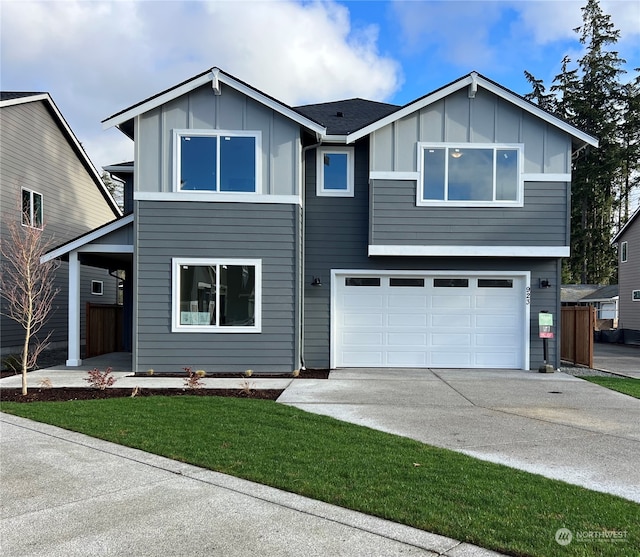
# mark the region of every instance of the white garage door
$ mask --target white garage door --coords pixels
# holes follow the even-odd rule
[[[333,367],[423,367],[446,368],[524,368],[528,363],[525,358],[526,344],[526,281],[524,276],[423,275],[387,275],[336,274],[334,278],[334,297],[332,311]]]

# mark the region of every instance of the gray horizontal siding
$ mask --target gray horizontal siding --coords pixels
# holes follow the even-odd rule
[[[374,180],[372,184],[371,221],[371,245],[537,245],[560,246],[568,245],[567,230],[567,198],[568,184],[551,182],[525,182],[525,193],[524,206],[520,208],[485,208],[430,207],[416,206],[416,181],[396,181]]]
[[[368,169],[368,146],[366,140],[356,144],[355,156],[356,176],[354,198],[316,197],[315,192],[315,153],[307,153],[306,167],[304,315],[304,359],[308,367],[327,368],[330,364],[330,278],[332,269],[411,270],[432,271],[436,270],[469,271],[530,271],[532,291],[531,302],[531,366],[534,370],[542,364],[542,341],[538,338],[537,317],[539,311],[559,312],[556,306],[557,286],[560,282],[558,261],[553,259],[448,258],[406,257],[367,257],[369,228],[368,224],[369,206],[369,188],[366,176]],[[538,289],[539,278],[549,278],[553,287],[548,289]],[[550,344],[550,360],[558,364],[555,339]],[[312,277],[321,277],[323,287],[311,287]]]
[[[619,276],[618,280],[619,288],[619,328],[628,329],[640,332],[640,301],[632,301],[632,290],[640,290],[640,218],[636,217],[635,221],[632,223],[619,240],[618,247],[619,253],[621,242],[627,241],[627,261],[623,263],[619,261]]]
[[[240,372],[250,368],[258,372],[289,371],[297,367],[295,318],[297,310],[295,291],[298,264],[295,238],[298,231],[300,207],[292,205],[255,205],[240,203],[136,202],[137,241],[136,254],[137,278],[137,317],[134,327],[137,354],[136,369],[142,371],[152,368],[157,372],[180,371],[185,365],[211,372]],[[215,258],[248,258],[262,260],[262,333],[171,333],[171,262],[174,257]]]

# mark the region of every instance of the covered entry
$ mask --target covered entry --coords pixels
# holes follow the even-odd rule
[[[332,286],[332,367],[418,367],[463,368],[512,368],[529,369],[529,313],[528,298],[529,274],[525,272],[498,273],[394,271],[334,271]]]

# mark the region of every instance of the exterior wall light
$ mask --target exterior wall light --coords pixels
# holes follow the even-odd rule
[[[322,283],[320,277],[314,277],[311,283],[311,286],[318,287],[322,286]]]

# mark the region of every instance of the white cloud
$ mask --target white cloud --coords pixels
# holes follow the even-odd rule
[[[383,100],[389,98],[399,87],[402,79],[399,63],[377,52],[377,27],[371,26],[355,29],[351,27],[349,9],[331,1],[297,2],[292,0],[262,1],[165,2],[157,1],[121,2],[49,1],[23,2],[4,0],[2,4],[0,59],[3,90],[48,90],[95,163],[101,165],[119,161],[127,147],[127,139],[105,138],[99,121],[118,111],[215,65],[287,103],[298,104],[356,96]]]

